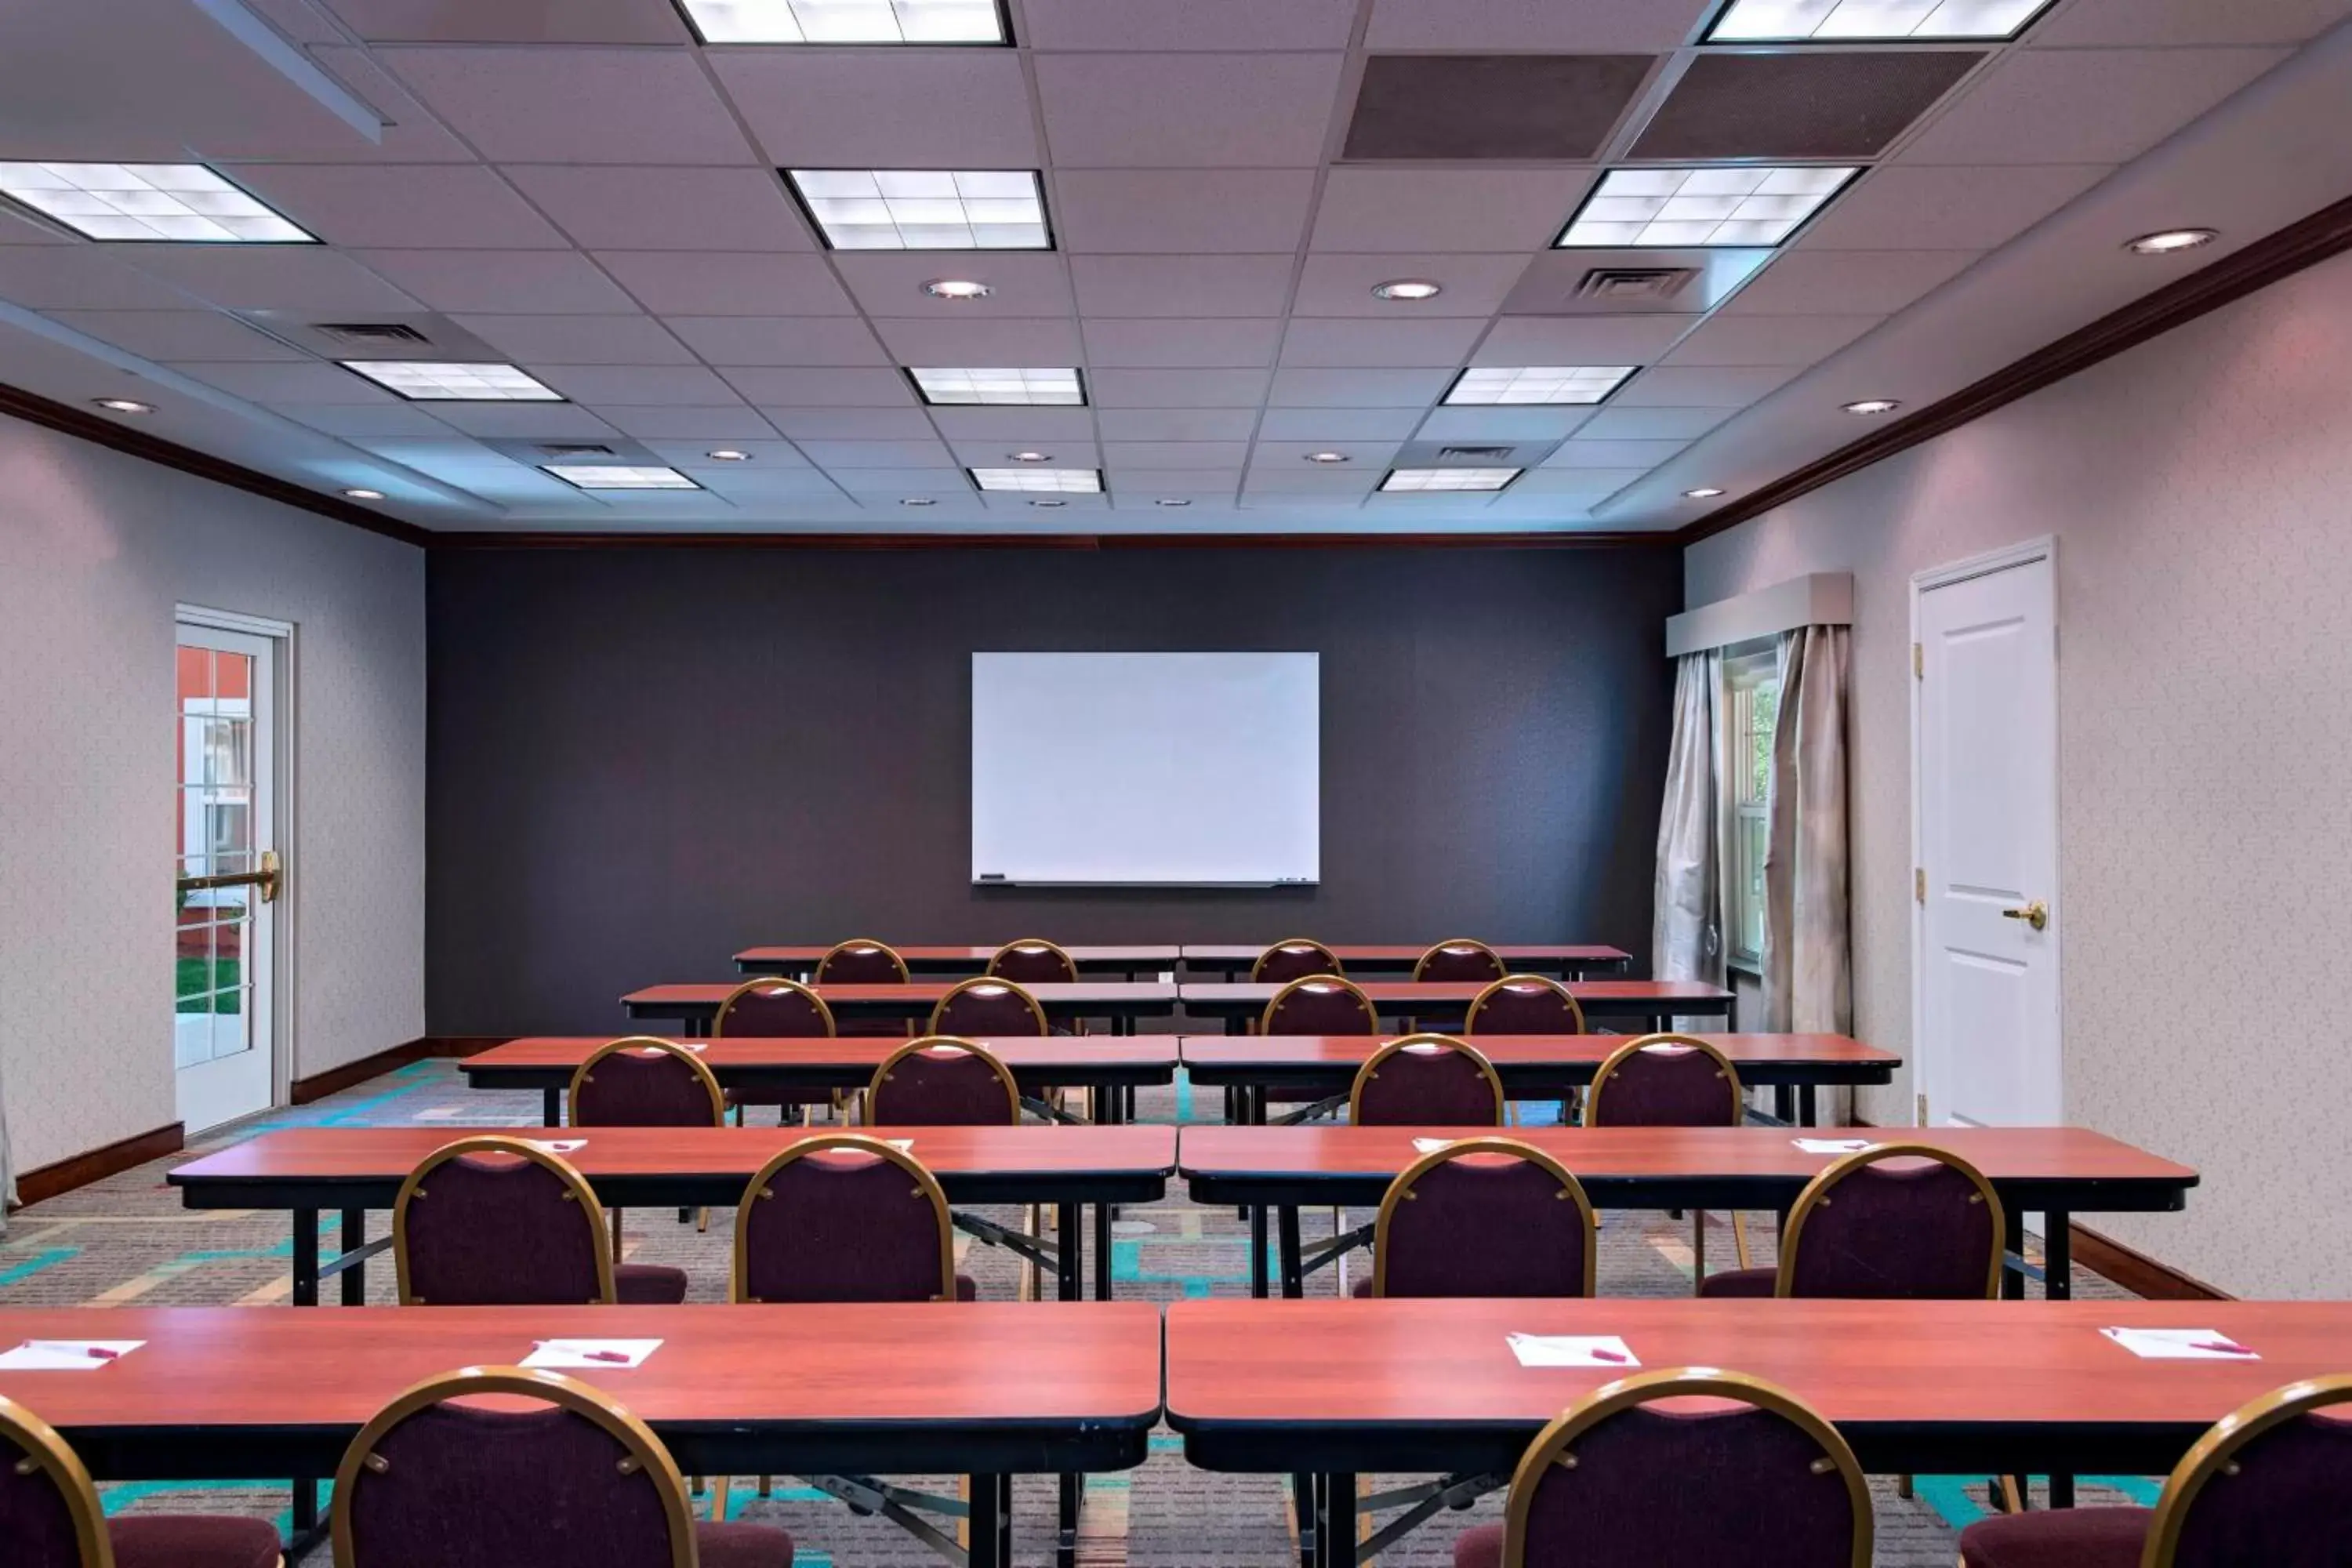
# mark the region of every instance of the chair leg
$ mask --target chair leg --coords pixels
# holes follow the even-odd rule
[[[740,1102],[734,1106],[734,1124],[739,1127],[746,1125],[746,1112],[747,1107]]]
[[[2001,1500],[2006,1511],[2012,1513],[2021,1513],[2027,1510],[2017,1476],[2004,1475],[1999,1479]]]
[[[1915,1494],[1914,1477],[1907,1472],[1898,1476],[1897,1488],[1899,1497],[1906,1500],[1912,1500]]]
[[[624,1210],[615,1208],[609,1211],[612,1252],[613,1259],[616,1264],[624,1260]]]
[[[1749,1249],[1738,1211],[1731,1211],[1730,1219],[1738,1267],[1743,1269],[1751,1268]]]
[[[707,1206],[698,1210],[697,1228],[698,1232],[707,1233],[709,1228],[709,1210]]]
[[[728,1514],[731,1487],[730,1478],[720,1477],[715,1479],[712,1488],[712,1500],[711,1518],[713,1522],[724,1522]]]
[[[757,1495],[762,1499],[769,1499],[772,1493],[772,1476],[763,1474],[758,1478]]]

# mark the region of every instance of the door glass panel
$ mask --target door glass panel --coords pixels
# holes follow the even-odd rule
[[[252,700],[255,659],[248,655],[184,646],[178,649],[179,716],[179,868],[184,878],[247,873],[256,867],[253,825],[254,731]],[[183,1068],[253,1049],[250,965],[246,963],[256,898],[251,887],[184,889],[178,893],[174,1021],[175,1062]]]

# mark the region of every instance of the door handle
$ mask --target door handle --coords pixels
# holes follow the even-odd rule
[[[2045,930],[2050,913],[2044,901],[2036,899],[2021,908],[2002,910],[2002,918],[2025,921],[2035,931]]]
[[[284,874],[280,858],[275,850],[262,852],[257,868],[250,871],[177,878],[175,883],[179,893],[238,887],[256,887],[263,902],[274,902],[281,890]]]

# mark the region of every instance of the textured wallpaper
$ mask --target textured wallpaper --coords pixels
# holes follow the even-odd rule
[[[20,1171],[175,1121],[172,1045],[173,605],[180,601],[296,623],[296,874],[294,1076],[315,1073],[423,1033],[425,639],[423,552],[15,421],[0,419],[0,1091]]]
[[[2344,711],[2352,658],[2352,258],[2338,258],[1686,552],[1686,602],[1695,605],[1811,571],[1856,574],[1854,787],[1856,1032],[1892,1049],[1908,1047],[1911,1016],[1907,584],[1913,572],[2038,535],[2057,536],[2064,1063],[2067,1117],[2199,1166],[2205,1179],[2179,1215],[2084,1215],[2087,1223],[2237,1294],[2314,1297],[2352,1292],[2351,1047],[2325,1019],[2352,973],[2346,925],[2352,902],[2352,729]],[[1863,1093],[1860,1110],[1875,1121],[1908,1121],[1911,1089],[1901,1083]]]

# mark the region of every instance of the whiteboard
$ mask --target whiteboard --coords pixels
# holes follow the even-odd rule
[[[979,884],[1265,886],[1314,883],[1319,875],[1319,657],[1313,653],[974,653],[972,671],[972,878]]]

